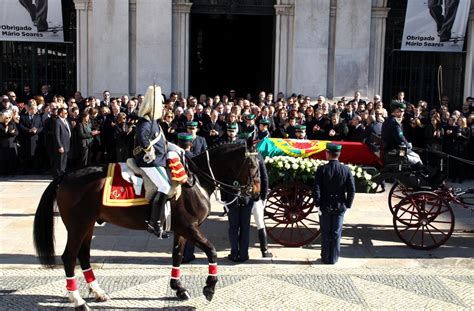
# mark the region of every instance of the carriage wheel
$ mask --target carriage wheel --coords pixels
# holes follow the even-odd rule
[[[395,206],[393,218],[393,222],[394,228],[398,236],[404,243],[413,248],[417,249],[428,250],[436,248],[444,244],[450,237],[454,230],[454,214],[451,207],[446,200],[442,198],[433,192],[425,191],[420,191],[411,194],[404,198]]]
[[[318,211],[315,207],[313,202],[312,191],[310,187],[302,183],[295,182],[295,183],[284,185],[278,185],[272,189],[266,202],[265,210],[266,226],[268,234],[274,241],[285,246],[298,247],[308,244],[319,236],[319,218]]]
[[[395,210],[395,206],[404,198],[408,195],[414,192],[414,189],[410,187],[407,187],[397,181],[395,181],[392,187],[389,192],[388,197],[388,201],[389,209],[393,216]]]

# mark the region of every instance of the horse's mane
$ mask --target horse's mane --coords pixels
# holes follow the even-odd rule
[[[193,159],[194,159],[199,157],[206,153],[206,151],[210,152],[229,146],[235,147],[235,149],[240,148],[246,148],[245,144],[233,142],[220,142],[207,148],[207,150],[200,153],[190,158]]]

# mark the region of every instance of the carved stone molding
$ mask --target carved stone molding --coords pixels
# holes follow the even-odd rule
[[[391,8],[373,7],[372,8],[372,18],[381,18],[386,19],[388,16],[390,9]]]
[[[75,8],[77,10],[82,10],[91,9],[92,5],[92,0],[74,0]]]
[[[276,15],[287,16],[294,16],[294,5],[286,5],[280,4],[278,5],[274,5]]]
[[[330,17],[334,17],[336,16],[336,12],[337,8],[336,6],[331,6],[330,9]]]
[[[191,10],[191,8],[193,4],[191,3],[173,3],[172,8],[172,12],[175,13],[180,13],[189,14]]]

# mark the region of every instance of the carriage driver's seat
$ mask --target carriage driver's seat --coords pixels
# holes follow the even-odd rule
[[[389,150],[389,151],[382,150],[381,154],[384,163],[382,171],[388,173],[410,171],[412,170],[411,165],[408,160],[407,153],[407,149],[405,145],[400,145],[398,149]]]

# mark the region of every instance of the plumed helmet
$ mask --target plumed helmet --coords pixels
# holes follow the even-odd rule
[[[160,86],[155,85],[153,86],[149,86],[145,94],[144,99],[139,108],[138,116],[145,118],[149,120],[156,120],[162,118],[163,104],[163,99],[161,90]]]

